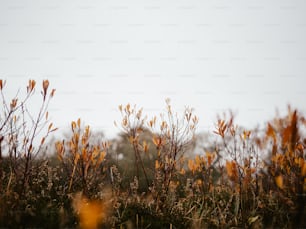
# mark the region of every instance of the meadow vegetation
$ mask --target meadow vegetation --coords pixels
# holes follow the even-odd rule
[[[55,93],[55,89],[49,90],[49,80],[42,81],[40,109],[35,113],[28,104],[37,88],[35,80],[29,80],[24,98],[19,98],[19,93],[9,101],[5,95],[5,81],[0,80],[1,105],[0,122],[0,228],[195,228],[306,228],[306,138],[305,134],[306,120],[302,113],[289,107],[286,116],[278,116],[266,123],[263,129],[248,130],[236,124],[232,114],[228,113],[217,118],[214,131],[209,134],[215,138],[200,138],[195,132],[199,119],[189,107],[180,114],[172,110],[170,100],[166,100],[166,110],[155,117],[147,118],[141,109],[131,105],[120,105],[118,111],[123,117],[114,124],[122,131],[117,138],[108,141],[97,135],[79,119],[71,122],[71,128],[65,138],[49,141],[50,137],[57,129],[49,119],[48,106]]]

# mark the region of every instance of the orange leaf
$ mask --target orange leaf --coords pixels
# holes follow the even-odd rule
[[[12,110],[13,109],[16,107],[18,99],[12,99],[10,106]]]
[[[154,145],[159,146],[160,144],[160,137],[154,136],[153,137],[153,141]]]
[[[183,167],[180,171],[180,174],[183,175],[186,173]]]
[[[165,129],[166,127],[167,129],[167,123],[164,121],[162,121],[162,123],[160,127],[161,130]]]
[[[97,228],[101,223],[107,216],[107,210],[108,206],[107,203],[96,200],[89,200],[85,197],[83,197],[81,193],[78,193],[73,196],[72,206],[75,212],[79,218],[79,224],[80,228],[84,229],[88,229]]]
[[[43,80],[43,85],[44,95],[46,95],[48,87],[49,87],[49,81],[47,80]]]
[[[268,125],[266,132],[266,136],[268,137],[272,137],[274,140],[275,142],[276,140],[276,135],[274,130],[271,124],[269,122]]]
[[[50,131],[53,125],[53,123],[50,123],[48,129],[48,131]]]
[[[109,149],[110,143],[107,141],[103,142],[102,143],[102,147],[106,150],[108,147]]]
[[[35,80],[31,80],[31,90],[33,90],[36,84]]]
[[[55,143],[56,150],[58,154],[62,155],[64,152],[64,147],[63,143],[62,143],[58,141],[58,142]]]
[[[244,130],[243,133],[243,138],[244,140],[249,139],[251,132],[252,131],[248,131]]]
[[[149,121],[148,124],[152,129],[153,125],[154,127],[156,122],[156,117],[155,117]]]
[[[192,173],[194,173],[196,169],[196,165],[193,160],[188,160],[188,167],[191,172],[192,170]]]
[[[82,157],[83,161],[86,161],[87,159],[88,154],[85,148],[83,146],[82,151]],[[78,154],[77,153],[77,155],[78,155]]]
[[[155,163],[155,169],[159,169],[160,168],[160,164],[158,160],[156,160]]]
[[[72,130],[73,132],[76,127],[76,122],[74,121],[73,120],[71,124]]]
[[[106,155],[106,153],[107,152],[103,151],[99,153],[101,154],[100,155],[99,162],[102,162],[104,159]]]
[[[280,174],[279,176],[275,177],[276,185],[281,189],[285,188],[283,186],[283,178]]]
[[[56,89],[52,89],[50,96],[53,97],[55,93]]]
[[[145,142],[147,141],[143,141],[143,148],[144,152],[148,152],[149,147],[147,143]]]
[[[75,155],[74,164],[75,166],[77,164],[79,159],[80,159],[80,155],[78,153]]]
[[[228,175],[232,180],[237,181],[238,177],[238,170],[237,165],[235,161],[230,161],[232,162],[227,161],[226,164],[226,170]]]
[[[27,91],[28,93],[32,92],[35,86],[36,82],[33,80],[29,80],[29,83],[27,87]]]
[[[210,166],[211,166],[213,159],[214,161],[215,155],[215,154],[208,152],[206,152],[207,163],[209,167]]]
[[[132,145],[135,141],[136,143],[136,138],[132,137],[134,136],[129,136],[129,141]]]
[[[303,166],[301,170],[302,172],[302,176],[306,176],[306,164],[304,160]]]

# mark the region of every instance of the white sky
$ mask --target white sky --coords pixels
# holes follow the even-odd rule
[[[179,112],[186,105],[195,108],[195,113],[200,117],[199,130],[206,130],[213,126],[216,114],[230,108],[237,112],[237,122],[250,128],[258,123],[263,123],[274,116],[276,107],[282,112],[290,104],[304,112],[306,93],[306,0],[235,0],[231,1],[183,0],[150,0],[146,1],[108,0],[84,1],[68,0],[52,1],[30,0],[0,0],[0,78],[7,80],[7,94],[12,97],[20,87],[23,91],[29,79],[35,79],[40,86],[43,79],[49,79],[52,88],[56,88],[56,96],[49,106],[50,114],[55,125],[64,128],[79,117],[86,123],[97,129],[104,131],[107,137],[119,132],[112,122],[120,121],[119,104],[131,103],[144,108],[144,112],[150,117],[163,111],[166,97],[171,98],[174,109]],[[32,108],[39,105],[35,103]]]

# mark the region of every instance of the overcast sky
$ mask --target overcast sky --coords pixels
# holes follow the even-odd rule
[[[306,83],[306,0],[235,0],[231,1],[185,0],[150,0],[146,1],[108,0],[85,1],[67,0],[53,1],[31,0],[0,0],[0,78],[7,80],[7,94],[12,97],[20,87],[23,91],[29,79],[35,79],[40,86],[43,79],[49,79],[52,88],[56,88],[56,96],[50,104],[50,115],[55,125],[64,128],[79,117],[87,124],[105,132],[106,136],[112,136],[119,131],[112,122],[120,121],[119,104],[131,103],[144,108],[144,112],[150,117],[163,111],[165,104],[165,99],[169,97],[175,110],[181,112],[185,105],[193,107],[200,120],[199,130],[204,131],[212,127],[217,113],[230,109],[237,113],[237,122],[250,128],[257,123],[263,123],[274,116],[276,107],[283,113],[289,103],[305,113]],[[33,107],[38,106],[36,102]]]

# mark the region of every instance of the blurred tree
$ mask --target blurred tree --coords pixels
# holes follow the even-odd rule
[[[137,174],[135,163],[135,153],[128,134],[121,132],[118,137],[110,141],[111,142],[109,152],[110,157],[113,162],[118,168],[122,176],[122,187],[125,188],[129,187],[130,183],[134,178]],[[145,128],[139,138],[139,142],[140,142],[146,146],[146,152],[142,152],[140,156],[141,156],[147,176],[149,182],[151,183],[154,178],[154,173],[155,159],[157,158],[156,151],[155,147],[152,141],[153,132]],[[145,175],[143,173],[139,173],[139,191],[145,191],[147,187]]]

